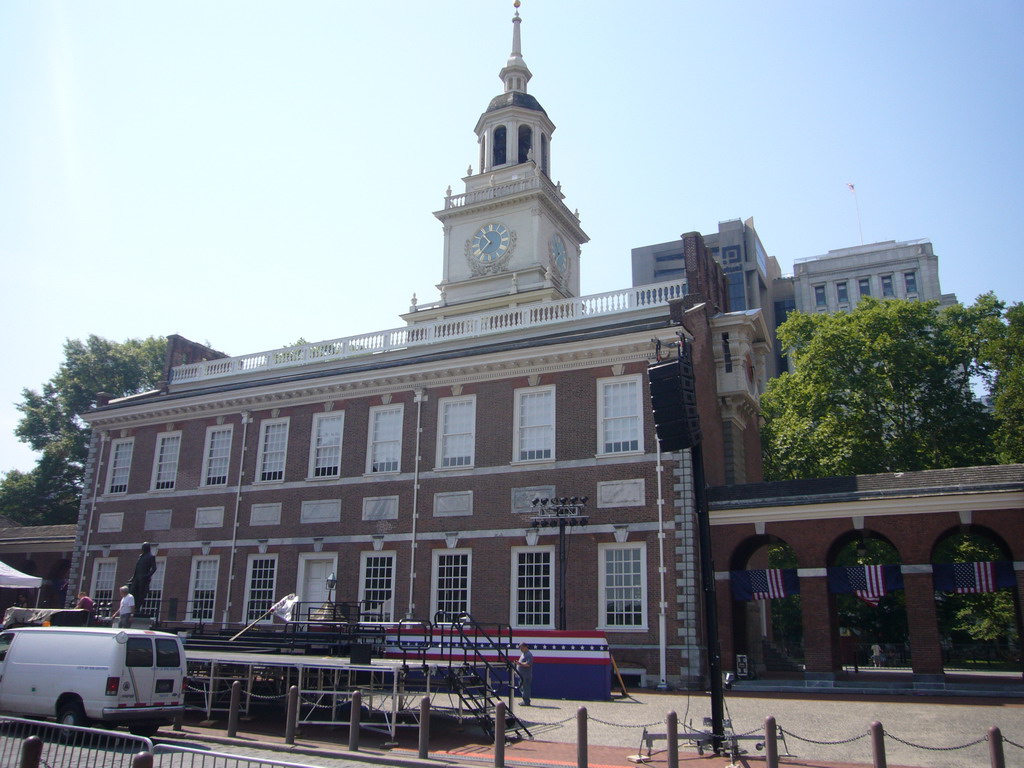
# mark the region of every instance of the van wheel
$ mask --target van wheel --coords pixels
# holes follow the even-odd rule
[[[77,702],[71,702],[62,706],[58,712],[57,720],[60,724],[73,726],[84,727],[88,725],[88,721],[83,708],[81,704]]]
[[[148,738],[151,737],[157,733],[160,727],[159,723],[143,722],[137,722],[139,723],[134,723],[129,726],[129,732],[134,735]]]

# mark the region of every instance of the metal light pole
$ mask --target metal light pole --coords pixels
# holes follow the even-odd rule
[[[566,630],[566,567],[567,563],[566,546],[566,527],[583,526],[588,525],[589,519],[583,512],[589,497],[573,497],[535,498],[532,503],[535,513],[530,524],[535,528],[557,526],[559,530],[558,555],[558,616],[557,629]]]

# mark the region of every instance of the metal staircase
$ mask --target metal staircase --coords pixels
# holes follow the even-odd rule
[[[510,631],[505,637],[494,637],[467,613],[461,613],[449,623],[455,637],[447,649],[450,664],[445,679],[450,690],[458,696],[463,707],[490,737],[494,737],[496,705],[501,700],[503,687],[512,696],[516,671],[515,664],[507,652],[511,639]],[[512,732],[519,738],[532,736],[527,726],[508,707],[506,711],[506,733]],[[489,659],[485,652],[497,657],[496,662]],[[435,617],[435,621],[445,619],[444,615]]]

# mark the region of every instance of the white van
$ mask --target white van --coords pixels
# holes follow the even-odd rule
[[[162,725],[170,723],[184,708],[185,653],[179,636],[155,631],[131,629],[41,627],[13,629],[0,634],[0,711],[16,715],[55,717],[60,723],[83,726],[94,722],[114,726],[124,724],[136,735],[151,736]]]

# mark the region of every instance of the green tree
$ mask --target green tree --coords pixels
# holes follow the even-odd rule
[[[973,382],[989,374],[989,367],[979,356],[990,336],[1001,328],[1002,304],[989,293],[968,308],[958,305],[939,311],[936,302],[863,299],[852,312],[831,315],[794,313],[778,329],[779,342],[791,359],[793,371],[770,381],[760,405],[765,419],[762,435],[766,477],[773,480],[915,470],[994,463],[992,436],[996,420],[975,397]]]
[[[16,436],[41,454],[36,465],[30,472],[10,471],[0,481],[0,514],[24,524],[53,524],[73,522],[77,517],[90,436],[88,428],[78,416],[94,406],[97,392],[106,392],[118,398],[154,389],[162,376],[166,343],[163,338],[132,339],[118,343],[91,334],[86,340],[67,340],[64,346],[65,357],[56,374],[38,390],[24,389],[18,408],[22,416],[15,430]]]
[[[981,356],[991,369],[990,386],[995,417],[998,425],[994,436],[997,458],[1002,463],[1024,462],[1024,304],[1016,303],[1005,311],[1005,322],[982,349]]]

